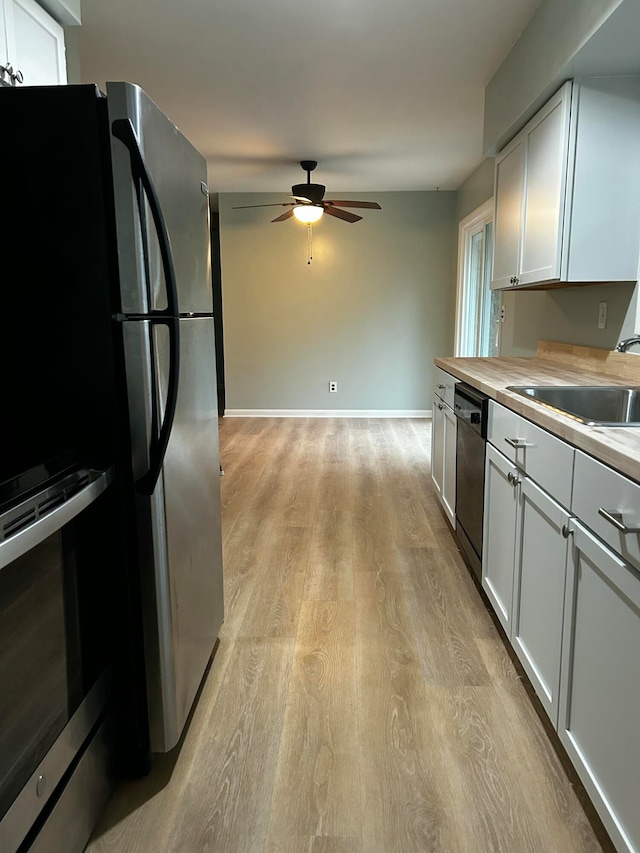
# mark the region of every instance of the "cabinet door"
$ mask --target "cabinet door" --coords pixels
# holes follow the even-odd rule
[[[5,18],[3,0],[0,0],[0,81],[8,83],[10,82],[8,76],[3,70],[8,63],[8,51]]]
[[[578,523],[572,520],[574,544],[568,564],[562,658],[561,695],[558,731],[564,745],[617,848],[626,851],[640,851],[640,730],[638,724],[638,710],[640,706],[640,575]]]
[[[482,576],[482,585],[507,635],[511,637],[511,629],[513,602],[517,502],[519,493],[517,468],[491,445],[487,443],[485,470]]]
[[[569,125],[572,83],[568,83],[550,100],[527,127],[524,137],[526,162],[522,232],[522,249],[518,276],[520,285],[560,279],[569,139]]]
[[[517,137],[496,159],[495,178],[495,197],[493,265],[491,289],[500,289],[512,286],[518,273],[520,265],[522,209],[524,180],[524,141]]]
[[[66,83],[66,66],[63,28],[43,9],[33,0],[4,0],[8,50],[9,59],[15,71],[20,71],[24,79],[24,85],[54,85]]]
[[[432,478],[434,486],[439,497],[441,498],[442,492],[444,468],[444,405],[436,396],[433,401],[432,414],[431,468]]]
[[[555,727],[558,719],[558,703],[567,548],[567,540],[563,534],[569,523],[569,513],[525,476],[522,480],[519,507],[512,644],[540,699]]]
[[[452,409],[445,405],[442,411],[444,428],[443,469],[441,499],[446,514],[452,524],[455,528],[456,475],[456,456],[457,424],[456,417]]]

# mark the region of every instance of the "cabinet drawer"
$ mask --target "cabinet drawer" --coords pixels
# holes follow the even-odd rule
[[[580,451],[576,451],[575,460],[573,500],[571,506],[572,511],[586,526],[592,530],[614,550],[633,566],[640,567],[640,531],[633,532],[632,528],[640,528],[640,486],[623,475],[595,460]],[[614,521],[631,529],[626,533],[618,528]],[[600,510],[609,514],[610,520],[604,517]]]
[[[570,506],[574,451],[570,445],[497,403],[490,401],[488,424],[488,440],[532,479],[552,495],[561,505]]]
[[[453,409],[454,403],[454,394],[455,386],[460,380],[438,367],[434,367],[434,394],[439,397]]]

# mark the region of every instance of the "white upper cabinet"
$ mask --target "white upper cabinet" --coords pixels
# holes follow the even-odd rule
[[[57,85],[66,83],[66,65],[63,27],[58,23],[40,6],[33,0],[0,0],[5,32],[5,51],[6,55],[0,64],[5,69],[3,79],[13,85]]]
[[[496,161],[495,182],[495,202],[493,266],[492,289],[501,289],[515,284],[515,273],[519,270],[520,254],[522,205],[524,186],[524,161],[525,145],[524,140],[517,138]]]
[[[523,199],[522,242],[518,284],[522,285],[560,278],[563,214],[567,168],[570,103],[570,89],[563,89],[545,107],[528,127],[526,135],[526,192]]]
[[[640,78],[592,78],[566,83],[496,157],[495,190],[495,232],[492,289],[502,289],[560,283],[581,283],[636,280],[639,260],[640,196]]]
[[[0,0],[0,81],[7,83],[11,82],[7,71],[7,67],[9,64],[7,39],[5,19],[4,10],[2,0]]]

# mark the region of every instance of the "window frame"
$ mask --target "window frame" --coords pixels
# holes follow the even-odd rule
[[[469,354],[464,351],[467,338],[469,303],[469,291],[468,286],[471,261],[471,240],[473,236],[485,230],[487,225],[494,222],[494,198],[492,197],[459,222],[458,240],[457,286],[456,299],[454,353],[456,357],[464,357]],[[482,261],[483,275],[491,267],[487,267],[486,248],[483,244],[483,254]]]

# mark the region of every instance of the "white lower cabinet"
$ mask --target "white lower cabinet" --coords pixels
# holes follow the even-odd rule
[[[564,534],[568,532],[569,513],[548,495],[492,445],[488,443],[485,472],[485,517],[483,547],[483,572],[482,585],[544,708],[555,725],[557,723],[567,544]]]
[[[569,513],[527,477],[523,477],[519,487],[518,515],[511,642],[543,706],[555,726],[558,718],[564,600]]]
[[[565,618],[563,637],[560,711],[558,729],[559,735],[618,850],[640,852],[640,727],[637,719],[640,706],[640,575],[578,522],[572,520],[573,544],[567,572]]]
[[[438,496],[448,519],[455,529],[456,454],[457,422],[453,410],[435,394],[433,403],[432,416],[432,479]]]
[[[507,635],[511,637],[511,630],[515,568],[515,550],[518,495],[518,468],[490,444],[486,445],[483,529],[482,585]]]
[[[485,473],[484,533],[482,586],[518,657],[616,847],[622,853],[640,853],[640,553],[640,485],[493,402],[490,411]],[[505,445],[508,456],[497,450],[493,443]],[[561,504],[571,505],[571,513]]]

